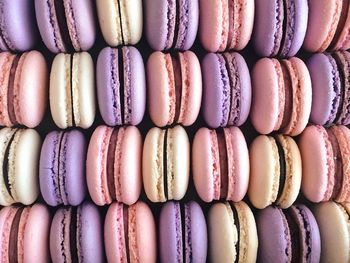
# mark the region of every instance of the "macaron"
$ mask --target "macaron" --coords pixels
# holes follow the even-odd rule
[[[106,126],[98,126],[94,131],[90,139],[87,154],[86,169],[87,184],[90,195],[94,203],[101,206],[109,204],[114,200],[130,205],[134,203],[138,200],[141,190],[142,181],[141,176],[142,137],[137,127],[133,126],[128,126],[117,128],[113,128]]]
[[[38,171],[41,142],[40,136],[37,131],[30,129],[22,129],[4,128],[0,130],[0,166],[0,205],[4,206],[8,206],[15,203],[20,203],[27,205],[34,203],[39,194],[39,186]]]
[[[123,47],[119,49],[107,47],[102,49],[98,56],[96,70],[97,92],[97,96],[100,113],[105,123],[110,126],[123,125],[123,124],[134,125],[138,125],[142,120],[144,115],[146,104],[146,89],[145,70],[143,60],[139,51],[135,47]]]
[[[207,128],[200,128],[195,134],[192,146],[192,171],[195,188],[200,198],[206,202],[223,199],[237,202],[242,200],[247,192],[249,179],[249,157],[247,144],[244,136],[241,130],[236,127],[230,127],[217,130],[211,130]]]
[[[312,106],[311,110],[310,121],[315,124],[324,125],[328,126],[334,123],[345,125],[350,125],[350,73],[350,53],[346,51],[339,51],[331,54],[325,53],[318,53],[311,56],[307,63],[311,78],[313,91],[312,96]]]
[[[283,135],[268,136],[264,135],[260,135],[254,139],[249,148],[250,166],[250,176],[248,192],[249,199],[254,207],[261,209],[273,204],[282,208],[288,208],[294,203],[299,193],[302,177],[302,166],[301,155],[297,144],[291,137]]]
[[[115,202],[110,205],[107,212],[104,225],[104,233],[105,249],[108,262],[112,263],[131,262],[138,262],[143,263],[152,262],[156,262],[157,258],[157,251],[156,228],[154,218],[151,210],[146,203],[139,201],[138,202],[130,206]]]
[[[142,0],[97,0],[96,2],[97,12],[100,28],[105,41],[106,41],[109,46],[130,45],[136,45],[140,40],[142,35],[143,25],[143,13]]]
[[[304,195],[307,199],[313,202],[318,202],[332,200],[339,202],[350,202],[350,162],[349,158],[350,144],[350,129],[344,126],[333,126],[327,129],[317,125],[312,125],[307,127],[301,135],[298,143],[302,159],[302,163],[303,175],[301,188]]]
[[[336,262],[343,263],[350,261],[350,231],[349,227],[350,219],[350,204],[348,203],[323,202],[316,205],[313,210],[316,219],[319,226],[321,241],[321,258],[320,262]]]
[[[144,1],[145,7],[145,36],[151,48],[159,51],[172,49],[181,50],[187,50],[191,48],[196,38],[198,29],[199,19],[199,5],[198,0],[153,0],[151,1]]]
[[[51,224],[49,241],[51,258],[53,263],[74,262],[80,262],[95,263],[104,262],[103,226],[101,215],[97,207],[86,201],[78,207],[66,206],[60,208],[56,211]]]
[[[288,135],[295,136],[301,133],[307,125],[311,111],[312,95],[312,90],[310,74],[304,62],[298,58],[294,57],[287,60],[280,60],[265,58],[258,60],[254,66],[252,72],[252,103],[250,115],[252,124],[257,131],[262,134],[268,134],[274,131],[278,131]]]
[[[37,22],[42,39],[47,48],[54,53],[68,53],[89,50],[95,42],[96,34],[94,3],[90,0],[63,0],[59,1],[49,0],[35,0],[35,9]]]
[[[51,221],[50,213],[47,207],[39,203],[37,203],[32,206],[11,206],[2,208],[0,212],[0,233],[1,231],[0,240],[1,247],[0,254],[1,262],[26,262],[35,263],[33,262],[42,263],[49,262],[50,258],[49,249],[49,233]]]
[[[198,203],[191,201],[186,203],[182,203],[171,201],[169,201],[162,206],[159,218],[159,240],[160,262],[172,263],[181,262],[186,263],[190,262],[197,263],[205,263],[207,258],[207,248],[208,244],[207,231],[207,224],[202,210]]]
[[[307,29],[309,9],[308,6],[308,0],[291,0],[287,1],[279,0],[270,0],[266,1],[256,1],[255,12],[254,30],[252,40],[254,48],[257,54],[264,57],[292,57],[296,55],[303,43]],[[320,13],[318,15],[322,16]]]
[[[214,128],[229,126],[240,126],[247,120],[251,105],[251,98],[252,94],[250,73],[246,63],[243,57],[239,53],[233,52],[227,53],[208,53],[203,59],[201,64],[203,79],[203,90],[202,113],[205,121],[209,127]]]
[[[78,130],[71,130],[69,131],[53,131],[47,134],[43,142],[41,150],[39,166],[39,180],[41,193],[46,203],[51,206],[64,205],[78,205],[84,200],[86,193],[85,165],[87,148],[87,143],[83,133]]]
[[[48,68],[44,57],[39,51],[31,51],[20,54],[13,54],[9,52],[4,52],[0,53],[0,93],[1,97],[0,102],[0,125],[9,127],[23,125],[32,128],[36,127],[43,119],[48,101]]]
[[[350,37],[349,39],[350,22],[349,1],[337,0],[332,1],[324,0],[310,0],[309,3],[309,13],[308,24],[305,39],[303,46],[306,51],[313,52],[322,52],[326,50],[346,50],[350,48]]]
[[[35,18],[34,0],[23,1],[21,0],[10,0],[12,1],[1,0],[0,5],[0,51],[6,51],[21,52],[29,50],[35,47],[38,41],[39,34]]]
[[[259,262],[265,263],[296,262],[304,262],[315,263],[322,262],[321,250],[321,246],[320,231],[315,218],[311,211],[304,205],[300,204],[296,204],[287,209],[283,210],[276,207],[270,206],[258,212],[256,217],[256,221],[259,240],[259,245],[258,254]],[[336,263],[341,261],[332,261]]]
[[[151,54],[147,63],[148,101],[149,112],[151,119],[157,126],[162,127],[174,124],[181,124],[185,126],[191,126],[196,120],[200,110],[202,95],[202,78],[199,61],[196,55],[191,51],[179,52],[174,54],[164,53],[158,51]]]
[[[89,128],[94,122],[96,108],[95,101],[95,90],[94,67],[93,61],[89,53],[85,52],[69,54],[61,53],[55,56],[51,67],[49,96],[51,113],[53,119],[55,123],[59,128],[64,129],[75,126],[85,129]]]
[[[142,161],[142,173],[145,192],[149,200],[153,202],[164,202],[167,200],[179,200],[183,198],[186,193],[188,187],[190,170],[190,147],[188,135],[182,126],[177,125],[172,128],[162,129],[154,127],[149,130],[146,136],[144,143]]]
[[[255,10],[255,5],[254,0],[213,0],[209,1],[205,0],[200,0],[200,18],[199,37],[202,45],[208,52],[222,52],[226,50],[240,50],[244,49],[250,40],[253,29]]]
[[[242,201],[237,203],[226,202],[224,203],[216,203],[211,206],[207,218],[209,238],[209,253],[211,262],[228,262],[249,263],[253,263],[257,261],[258,239],[256,225],[253,213],[247,204]]]

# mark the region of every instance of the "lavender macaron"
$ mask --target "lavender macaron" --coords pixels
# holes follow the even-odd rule
[[[146,102],[146,91],[145,70],[143,60],[139,51],[133,47],[114,48],[106,47],[100,51],[97,61],[97,93],[98,103],[101,115],[105,123],[110,126],[129,124],[130,125],[138,125],[142,120],[145,112]]]
[[[229,126],[241,126],[247,119],[249,114],[251,103],[251,83],[250,74],[246,63],[243,57],[239,54],[235,52],[218,54],[210,53],[205,56],[202,62],[203,90],[202,113],[205,121],[211,128],[215,128]]]
[[[41,151],[39,171],[39,177],[41,193],[46,203],[51,206],[64,205],[79,205],[84,199],[86,195],[85,163],[87,147],[86,139],[81,131],[77,130],[72,130],[68,131],[53,131],[48,134],[47,135],[43,143]]]
[[[188,263],[188,262],[197,263],[206,262],[207,252],[207,226],[203,212],[199,204],[193,201],[184,204],[177,202],[169,201],[163,205],[160,213],[159,230],[160,262],[173,263],[179,262]]]

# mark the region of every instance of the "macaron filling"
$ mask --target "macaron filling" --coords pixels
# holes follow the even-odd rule
[[[284,6],[284,11],[283,30],[284,34],[282,34],[282,37],[281,44],[279,52],[280,56],[284,57],[288,56],[292,43],[294,35],[295,25],[295,4],[294,0],[290,1],[291,0],[283,0]]]
[[[23,207],[19,207],[21,208],[18,208],[13,219],[11,226],[9,238],[9,243],[8,256],[11,261],[14,260],[12,261],[18,262],[18,242],[19,238],[18,233],[19,235],[20,220],[23,212],[25,208]]]
[[[67,136],[65,132],[59,132],[57,135],[57,143],[58,149],[57,153],[57,165],[55,165],[51,166],[57,169],[54,173],[56,174],[54,181],[55,189],[57,189],[56,195],[57,199],[57,203],[62,203],[66,206],[68,204],[67,200],[68,194],[65,190],[66,176],[65,171],[66,173],[65,160],[65,152],[67,140]],[[56,160],[52,160],[55,162]]]
[[[281,61],[280,64],[283,76],[283,81],[284,89],[283,87],[284,95],[284,100],[282,120],[281,125],[278,129],[282,130],[286,128],[291,120],[292,116],[293,101],[292,82],[291,76],[288,68],[284,61]]]
[[[21,55],[15,55],[11,66],[9,78],[8,83],[8,94],[7,99],[8,113],[10,120],[10,121],[13,125],[17,125],[18,123],[17,118],[16,120],[15,103],[15,78],[17,69]]]
[[[164,188],[163,186],[164,191],[164,195],[166,200],[168,199],[168,165],[167,161],[168,157],[167,155],[168,145],[168,130],[167,128],[164,132],[163,150],[163,176]]]
[[[121,7],[122,3],[120,2],[123,0],[117,0],[117,5],[116,3],[117,9],[116,7],[118,14],[118,16],[119,18],[117,22],[118,22],[118,26],[120,27],[121,36],[122,40],[122,45],[125,45],[124,34],[123,24],[122,17]]]
[[[276,56],[280,50],[282,37],[283,33],[283,16],[284,18],[283,0],[276,0],[276,15],[275,19],[276,19],[275,23],[274,42],[273,48],[271,52],[272,57],[273,56]]]
[[[220,193],[219,198],[224,198],[226,199],[228,195],[228,179],[229,181],[228,174],[228,156],[226,138],[225,134],[223,129],[221,129],[216,132],[219,154],[219,165],[220,173],[219,171],[220,179]]]
[[[182,102],[181,104],[182,96],[182,69],[179,55],[178,53],[176,58],[172,57],[172,65],[174,78],[175,94],[175,115],[173,123],[177,123],[179,121],[179,117],[180,117]]]
[[[124,87],[125,89],[124,82],[124,61],[123,57],[124,53],[124,50],[122,50],[122,52],[115,51],[118,53],[118,62],[119,80],[119,91],[120,105],[120,109],[121,123],[125,123],[125,107]]]
[[[182,249],[182,262],[187,262],[186,257],[187,259],[187,253],[189,252],[191,252],[186,250],[187,244],[186,239],[188,234],[190,234],[187,231],[187,223],[186,221],[188,220],[187,216],[188,210],[187,212],[186,203],[185,205],[181,204],[177,204],[177,208],[180,210],[181,232],[181,244],[180,242]]]
[[[233,217],[233,218],[237,231],[237,239],[238,241],[233,245],[235,245],[235,249],[236,253],[235,263],[237,263],[239,262],[240,252],[241,232],[241,229],[239,217],[238,212],[235,206],[231,204],[230,205],[232,211]]]
[[[282,145],[277,138],[275,138],[275,142],[277,146],[279,157],[279,165],[280,169],[279,183],[278,192],[276,200],[279,200],[282,195],[284,189],[286,184],[286,162],[284,150]]]
[[[127,260],[126,262],[131,262],[130,259],[129,242],[129,237],[128,233],[129,229],[129,218],[128,207],[124,205],[122,205],[123,209],[123,225],[124,233],[123,231],[124,237],[125,248]]]
[[[110,137],[108,146],[107,155],[107,179],[108,189],[109,193],[112,198],[112,199],[116,199],[115,179],[114,175],[115,171],[114,172],[115,167],[114,162],[115,158],[114,158],[116,150],[118,133],[118,129],[114,129]]]
[[[6,189],[9,195],[13,198],[12,192],[11,190],[10,175],[9,177],[10,164],[9,159],[11,147],[16,135],[19,131],[20,130],[16,130],[11,136],[11,137],[7,145],[6,144],[6,149],[4,155],[4,159],[2,167],[3,171],[3,175]]]
[[[76,207],[71,207],[70,210],[70,216],[69,233],[70,253],[72,261],[73,262],[80,262],[78,254],[77,241],[78,243],[77,235],[79,230],[78,229],[78,208]]]

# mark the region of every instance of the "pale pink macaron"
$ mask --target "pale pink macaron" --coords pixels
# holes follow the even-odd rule
[[[131,206],[127,206],[121,203],[112,203],[109,207],[105,218],[104,231],[105,247],[107,259],[109,263],[133,262],[148,263],[156,262],[157,254],[157,249],[156,228],[154,218],[151,210],[146,203],[139,201]]]
[[[130,205],[134,203],[138,200],[141,190],[141,168],[142,138],[140,133],[136,126],[128,126],[116,128],[112,128],[107,126],[98,126],[92,134],[88,148],[86,165],[87,169],[87,184],[90,195],[94,203],[101,206],[110,203],[114,200]]]
[[[168,53],[167,54],[157,51],[150,55],[147,64],[147,81],[148,87],[149,109],[150,116],[152,120],[157,126],[161,127],[178,123],[187,126],[192,125],[196,120],[200,110],[202,95],[202,78],[200,65],[197,56],[191,51],[179,52],[172,55]]]
[[[201,199],[206,202],[210,202],[214,200],[224,199],[236,202],[241,201],[247,192],[249,179],[249,157],[247,145],[244,135],[238,127],[232,127],[219,130],[211,130],[207,128],[200,128],[195,135],[192,148],[192,164],[194,184],[197,191]]]
[[[10,127],[17,125],[23,125],[32,128],[36,127],[43,119],[48,101],[48,68],[44,57],[39,51],[32,51],[19,54],[13,54],[9,52],[0,53],[0,125]]]

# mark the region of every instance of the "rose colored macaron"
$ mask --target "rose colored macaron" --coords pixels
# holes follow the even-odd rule
[[[303,172],[302,185],[302,192],[307,199],[313,202],[318,202],[332,200],[339,202],[350,202],[350,162],[349,158],[350,146],[350,129],[344,126],[333,126],[327,129],[320,126],[317,125],[313,126],[308,126],[301,135],[298,143],[302,159]]]
[[[253,263],[257,261],[258,239],[256,225],[253,213],[247,204],[242,201],[237,203],[226,202],[224,203],[217,203],[212,205],[208,213],[208,217],[209,251],[211,262],[228,262],[249,263]]]
[[[254,0],[213,0],[209,1],[205,0],[200,0],[200,23],[199,36],[202,44],[205,49],[210,52],[221,52],[225,50],[242,50],[250,40],[253,28],[255,5]]]
[[[128,126],[117,128],[113,128],[106,126],[98,126],[92,134],[88,148],[86,164],[87,170],[86,169],[87,184],[90,195],[95,204],[102,206],[110,203],[114,200],[130,205],[134,203],[138,200],[141,190],[142,181],[141,180],[141,168],[142,138],[140,132],[135,126]]]
[[[312,96],[312,91],[310,75],[306,66],[301,59],[294,57],[287,60],[280,60],[265,58],[258,60],[252,71],[252,105],[250,115],[252,123],[256,130],[262,134],[267,134],[276,131],[293,136],[300,134],[304,129],[308,122],[311,110]]]
[[[142,172],[144,189],[149,200],[153,202],[164,202],[167,200],[179,200],[183,198],[187,191],[190,173],[190,145],[188,136],[185,129],[181,126],[178,125],[172,128],[162,129],[154,127],[149,130],[144,141],[142,165]]]
[[[196,120],[200,110],[202,94],[202,78],[199,61],[196,55],[191,51],[179,52],[172,55],[168,53],[166,54],[158,51],[151,54],[147,63],[147,73],[149,108],[149,113],[152,120],[157,126],[161,127],[178,123],[187,126],[192,125]]]
[[[42,39],[47,48],[53,53],[81,51],[87,51],[93,46],[96,36],[96,30],[94,8],[94,3],[90,0],[62,0],[58,1],[54,0],[35,0],[35,9],[37,22]]]
[[[243,57],[239,53],[233,52],[229,52],[216,54],[212,53],[207,54],[203,59],[201,64],[203,80],[203,90],[202,113],[205,121],[211,128],[215,128],[229,126],[241,126],[247,119],[249,114],[251,103],[251,95],[252,95],[250,74],[246,63]]]
[[[112,203],[109,207],[106,216],[104,226],[104,237],[105,249],[108,262],[112,263],[133,262],[148,263],[156,262],[157,256],[157,251],[156,228],[153,215],[151,210],[146,203],[139,201],[138,202],[130,206],[123,205],[122,203]]]
[[[44,57],[39,51],[31,51],[16,55],[9,52],[0,52],[0,125],[10,127],[20,125],[24,125],[31,128],[36,127],[43,119],[48,102],[48,68]]]
[[[98,56],[96,70],[97,92],[98,103],[100,112],[103,119],[106,124],[111,126],[127,124],[132,125],[138,125],[142,120],[144,115],[146,104],[146,89],[145,70],[142,57],[139,51],[133,47],[124,47],[119,49],[107,47],[102,49]]]
[[[160,262],[165,263],[175,263],[179,262],[188,263],[190,262],[195,263],[205,263],[207,258],[207,248],[208,244],[207,231],[207,224],[202,210],[198,203],[191,201],[187,203],[182,203],[171,201],[169,201],[162,206],[159,218],[159,238]]]
[[[249,148],[250,166],[250,177],[248,193],[249,198],[253,206],[259,209],[262,209],[272,204],[276,205],[282,208],[288,208],[294,203],[299,193],[302,177],[302,164],[299,149],[296,143],[291,137],[282,135],[271,136],[261,135],[254,139]]]
[[[249,179],[249,155],[246,141],[243,134],[239,128],[235,127],[231,127],[220,130],[211,130],[207,128],[200,128],[196,133],[193,141],[192,150],[192,170],[194,183],[197,193],[203,201],[208,202],[221,199],[230,200],[236,202],[241,201],[247,192]]]

